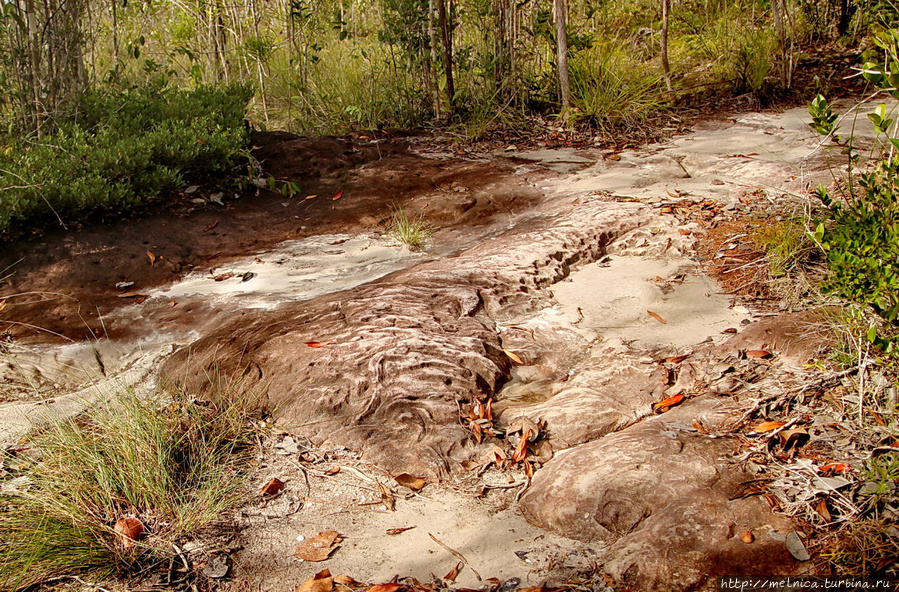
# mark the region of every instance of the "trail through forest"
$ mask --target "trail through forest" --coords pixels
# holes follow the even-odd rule
[[[813,568],[799,550],[814,530],[773,510],[765,497],[745,489],[758,475],[744,456],[750,423],[769,387],[787,389],[809,378],[802,366],[823,347],[802,315],[758,306],[719,286],[706,270],[739,244],[735,238],[701,250],[714,225],[752,211],[763,211],[832,179],[803,109],[720,117],[666,142],[632,150],[566,149],[457,154],[416,137],[354,137],[314,140],[273,133],[256,136],[254,154],[274,177],[301,184],[303,191],[289,198],[262,190],[254,196],[211,184],[192,186],[155,213],[106,225],[50,234],[9,247],[0,266],[12,265],[0,319],[5,328],[0,435],[6,445],[27,435],[44,416],[77,413],[118,384],[149,390],[163,375],[201,393],[210,373],[220,372],[266,388],[275,421],[246,488],[255,494],[274,477],[286,484],[278,496],[252,500],[215,530],[184,548],[223,589],[286,589],[324,569],[372,582],[408,575],[424,581],[450,573],[460,586],[477,588],[484,578],[519,578],[523,586],[592,576],[594,589],[688,590],[712,587],[716,574],[808,574]],[[435,228],[424,250],[413,251],[386,235],[385,226],[397,209]],[[308,541],[332,529],[340,534],[323,561],[300,560]],[[828,441],[824,425],[811,437]]]

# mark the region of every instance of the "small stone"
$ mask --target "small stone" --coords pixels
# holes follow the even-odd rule
[[[184,190],[185,195],[186,194],[191,194],[196,192],[199,188],[199,186],[195,185],[193,185],[188,187]]]

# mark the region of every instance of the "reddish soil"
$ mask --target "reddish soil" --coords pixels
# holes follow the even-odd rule
[[[129,290],[140,292],[175,281],[189,271],[216,267],[230,260],[263,251],[282,241],[327,233],[357,233],[383,230],[392,208],[402,207],[411,217],[421,215],[434,227],[445,228],[457,225],[476,228],[529,207],[541,196],[531,183],[539,174],[516,175],[511,161],[416,155],[408,139],[388,138],[375,143],[362,138],[302,138],[279,131],[255,135],[253,154],[270,176],[302,185],[301,193],[290,198],[265,190],[240,194],[229,181],[203,182],[195,193],[169,195],[128,219],[94,224],[71,230],[56,229],[35,237],[16,240],[0,245],[0,269],[10,276],[0,284],[0,296],[8,297],[0,313],[0,328],[5,337],[32,342],[57,342],[62,338],[76,340],[102,335],[120,339],[132,336],[129,325],[104,323],[104,318],[115,308],[134,304],[134,299],[121,298],[117,282],[135,282]],[[198,206],[193,200],[224,191],[224,206],[209,202]],[[184,307],[177,314],[190,315],[192,309]]]

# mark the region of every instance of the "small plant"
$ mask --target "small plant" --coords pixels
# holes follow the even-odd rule
[[[868,509],[872,509],[876,512],[878,507],[886,503],[894,503],[899,500],[899,453],[890,452],[869,458],[860,472],[864,481],[859,493],[862,498],[866,500]]]
[[[804,223],[798,220],[786,219],[770,224],[764,224],[754,229],[750,234],[750,239],[765,252],[771,277],[776,278],[786,275],[809,256],[816,247],[808,235]]]
[[[402,207],[396,207],[393,211],[392,217],[387,227],[387,235],[406,245],[412,250],[419,250],[423,249],[429,237],[433,234],[434,230],[426,223],[421,215],[417,218],[410,218]]]
[[[0,498],[0,532],[4,533],[0,554],[0,589],[20,589],[61,577],[87,575],[98,580],[129,571],[169,552],[175,540],[208,524],[240,501],[238,476],[252,437],[251,419],[259,410],[253,399],[231,388],[219,387],[209,401],[199,401],[177,391],[149,402],[128,391],[117,395],[87,416],[57,423],[32,438],[31,446],[37,458],[24,463],[19,480],[30,484],[14,495]],[[127,518],[132,530],[134,540],[122,535],[122,520]],[[23,466],[22,460],[5,465]]]

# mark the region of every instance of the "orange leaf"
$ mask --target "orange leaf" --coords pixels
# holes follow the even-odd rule
[[[505,349],[501,350],[514,362],[519,365],[524,365],[524,363],[520,357],[516,354],[515,353]]]
[[[155,266],[156,256],[149,250],[148,249],[146,253],[151,265],[151,266]]]
[[[176,302],[174,300],[170,300],[167,306],[170,308],[172,308],[176,306]]]
[[[366,592],[395,592],[401,588],[402,588],[402,585],[395,583],[387,583],[369,587]]]
[[[463,566],[463,562],[459,561],[454,567],[451,571],[444,576],[443,580],[446,581],[454,582],[458,576]]]
[[[521,439],[514,452],[512,458],[513,462],[521,462],[526,458],[527,452],[528,437],[530,434],[530,428],[524,428],[522,434]]]
[[[662,317],[658,314],[652,311],[647,311],[648,314],[652,317],[658,321],[663,324],[667,324],[663,317]]]
[[[778,429],[786,424],[786,422],[780,421],[766,421],[761,423],[754,427],[750,433],[760,434]]]
[[[333,343],[333,341],[326,341],[322,342],[312,341],[310,342],[305,342],[305,346],[306,345],[312,348],[320,348],[328,345]]]
[[[311,194],[313,195],[309,195],[304,198],[306,200],[312,199],[318,196],[315,194]]]
[[[0,300],[0,311],[2,311],[6,306],[6,300]]]
[[[677,394],[662,401],[655,404],[654,406],[657,411],[662,409],[662,413],[663,412],[668,410],[666,409],[679,404],[686,398],[683,394]]]
[[[119,542],[126,548],[130,548],[134,546],[134,542],[138,541],[144,533],[145,529],[144,525],[138,518],[128,517],[117,520],[114,526],[114,530],[119,539]]]
[[[407,487],[415,491],[421,490],[426,484],[425,480],[407,473],[402,473],[394,478],[399,485]]]
[[[470,421],[469,426],[476,441],[479,445],[482,441],[482,429],[479,424],[475,421]]]
[[[848,472],[852,470],[851,466],[845,463],[832,463],[820,467],[819,470],[823,472],[831,471],[835,474]]]
[[[233,277],[234,277],[234,273],[230,272],[226,272],[228,273],[221,274],[213,277],[214,281],[219,282],[224,281]]]
[[[218,225],[219,221],[217,220],[205,228],[203,232],[208,232],[214,229]]]
[[[679,364],[692,355],[690,354],[684,354],[682,355],[665,358],[666,362],[675,364]]]
[[[340,466],[336,466],[328,469],[323,473],[327,476],[331,476],[335,475],[339,473],[341,469]]]
[[[484,415],[486,416],[483,418],[488,420],[493,421],[492,398],[488,400],[484,409]]]
[[[691,234],[692,234],[692,230],[683,228],[679,228],[678,230],[681,235],[687,236]]]
[[[308,561],[317,562],[326,560],[335,549],[340,542],[340,539],[337,531],[330,530],[321,532],[303,542],[295,551],[295,557]]]
[[[338,575],[333,578],[335,582],[343,585],[349,587],[359,587],[365,584],[362,583],[349,576],[343,575]]]
[[[762,359],[767,358],[772,356],[771,352],[764,350],[747,350],[745,353],[747,358],[755,358]]]
[[[332,201],[335,201],[339,199],[343,196],[344,192],[341,190],[340,190],[333,196]]]
[[[397,535],[408,530],[414,529],[416,527],[414,526],[409,526],[411,527],[406,527],[394,528],[388,529],[386,532],[387,535]]]
[[[139,292],[132,291],[129,291],[118,294],[117,297],[122,298],[135,298],[140,297],[145,295],[139,293]]]
[[[273,496],[281,492],[284,487],[284,483],[280,480],[276,478],[272,478],[261,490],[260,494],[264,497]]]
[[[295,588],[295,592],[332,592],[334,578],[332,578],[329,570],[325,569]]]

